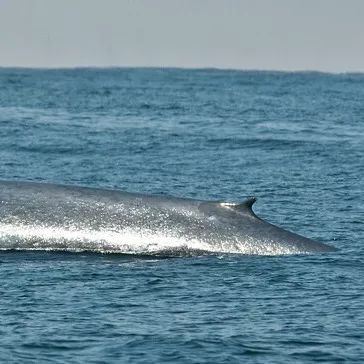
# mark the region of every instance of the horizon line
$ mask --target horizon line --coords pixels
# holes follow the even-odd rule
[[[113,69],[137,69],[166,70],[180,70],[203,71],[203,70],[218,71],[244,72],[279,73],[314,73],[338,75],[345,74],[364,74],[364,70],[331,71],[318,69],[294,69],[262,68],[245,68],[225,67],[203,66],[147,66],[117,65],[76,65],[44,66],[36,66],[32,65],[28,66],[18,65],[14,66],[8,65],[0,65],[0,69],[34,70],[42,70],[46,71],[59,70],[77,70],[98,69],[102,70]]]

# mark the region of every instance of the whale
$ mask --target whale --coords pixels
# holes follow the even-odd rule
[[[257,198],[251,197],[239,203],[212,201],[124,192],[114,189],[105,189],[38,182],[2,181],[0,185],[0,250],[32,250],[111,253],[170,256],[218,254],[274,255],[319,253],[336,251],[335,247],[307,238],[274,225],[262,219],[255,214],[252,208]]]

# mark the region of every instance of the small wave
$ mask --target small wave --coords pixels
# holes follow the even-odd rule
[[[274,148],[275,149],[284,149],[290,147],[294,148],[299,147],[303,147],[309,145],[313,145],[317,144],[312,140],[298,139],[267,138],[253,138],[231,137],[224,137],[222,138],[211,138],[207,141],[210,145],[217,146],[229,144],[232,148],[237,149],[242,147],[247,148],[262,148],[270,150]]]

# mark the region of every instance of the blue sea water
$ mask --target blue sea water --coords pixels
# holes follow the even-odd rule
[[[60,252],[0,251],[0,362],[9,363],[280,363],[285,362],[362,363],[364,359],[364,238],[364,74],[338,74],[166,69],[99,69],[39,70],[2,68],[0,72],[0,178],[4,180],[44,181],[211,200],[241,201],[248,196],[258,196],[255,212],[268,221],[338,248],[338,252],[318,255],[263,256],[223,255],[172,258]]]

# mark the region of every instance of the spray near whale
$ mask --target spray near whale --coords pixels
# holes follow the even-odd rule
[[[232,253],[262,255],[319,253],[333,251],[335,248],[288,231],[260,219],[252,210],[255,198],[250,198],[239,204],[147,195],[100,189],[31,182],[0,182],[0,250],[13,250],[87,251],[132,254],[169,255],[175,256],[184,255]]]

